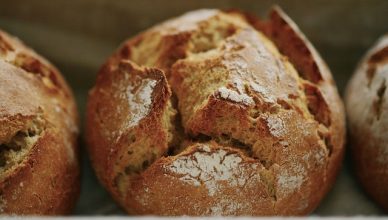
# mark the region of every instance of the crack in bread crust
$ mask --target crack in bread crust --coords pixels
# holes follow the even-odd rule
[[[327,91],[321,92],[321,87],[331,83],[330,72],[321,75],[322,62],[316,53],[304,38],[298,38],[300,34],[290,21],[283,20],[281,12],[275,10],[267,23],[255,20],[241,13],[232,12],[228,13],[215,10],[204,10],[189,13],[179,18],[168,21],[147,31],[128,41],[110,58],[105,66],[100,72],[98,82],[91,95],[91,102],[95,102],[96,92],[100,85],[99,81],[108,77],[104,69],[122,60],[130,60],[138,65],[158,69],[166,75],[166,87],[171,88],[173,96],[177,98],[177,105],[171,105],[171,94],[166,95],[168,100],[161,104],[160,115],[153,119],[159,122],[171,107],[176,112],[163,119],[162,132],[158,137],[180,134],[174,143],[166,138],[160,139],[159,144],[164,150],[153,157],[150,163],[136,170],[134,175],[124,170],[132,163],[118,165],[112,173],[114,181],[112,192],[128,212],[155,214],[191,214],[195,215],[218,214],[287,214],[305,213],[314,209],[333,180],[326,176],[328,161],[333,150],[337,161],[341,154],[343,141],[342,130],[333,144],[331,139],[332,125],[332,105],[327,103]],[[192,186],[200,186],[198,195],[202,195],[206,181],[201,177],[186,174],[199,168],[199,176],[205,168],[217,170],[225,168],[216,165],[209,167],[202,167],[214,160],[219,160],[221,166],[226,157],[227,152],[238,152],[239,159],[234,159],[256,164],[248,179],[255,177],[255,181],[263,188],[251,187],[263,194],[262,209],[256,210],[248,204],[230,207],[224,204],[218,207],[207,208],[183,207],[166,198],[155,183],[149,182],[148,178],[156,179],[163,174],[160,181],[168,185],[173,182],[183,188],[190,187],[181,182],[176,182],[175,178],[188,180]],[[207,186],[208,196],[215,200],[201,203],[203,204],[219,202],[226,190],[217,193]],[[291,35],[292,40],[297,42],[295,47],[302,46],[305,54],[300,55],[297,49],[284,47],[283,41],[287,41],[287,35]],[[121,160],[121,153],[113,152],[111,158],[105,162],[108,170],[115,159]],[[146,121],[153,123],[148,116],[135,124],[133,130],[141,129],[142,125]],[[336,106],[340,101],[332,84],[327,89],[333,94]],[[158,202],[158,197],[173,207],[181,207],[164,212],[166,205]],[[286,209],[280,208],[294,199],[301,201]],[[244,184],[240,186],[243,194],[252,189]],[[324,190],[314,195],[320,184],[326,184]],[[226,180],[209,177],[219,184]],[[109,189],[112,178],[104,180]],[[122,186],[117,186],[117,177],[121,180]],[[169,167],[168,175],[161,167]],[[90,145],[97,141],[90,137]],[[106,176],[103,171],[96,170],[102,176]],[[193,169],[181,167],[193,165]],[[109,143],[110,147],[114,151],[115,146]],[[221,152],[223,156],[214,158]],[[177,113],[181,119],[176,121]],[[113,131],[117,126],[113,122]],[[176,130],[184,129],[184,133]],[[115,188],[120,188],[118,194]],[[333,173],[337,169],[335,164]],[[214,150],[205,150],[209,147]],[[304,59],[294,58],[300,56]]]
[[[7,173],[12,173],[19,163],[23,161],[25,157],[30,151],[37,141],[42,135],[40,135],[44,132],[46,123],[44,120],[43,116],[42,111],[31,118],[26,118],[22,129],[15,131],[10,135],[7,136],[0,140],[0,173],[2,173],[2,177],[7,176]],[[15,119],[9,119],[9,121],[24,120],[17,117],[16,115]],[[0,120],[1,123],[7,123],[4,121]]]
[[[258,19],[251,16],[247,18],[257,29],[263,30],[263,33],[273,40],[281,53],[288,57],[296,69],[298,74],[300,85],[305,94],[305,101],[309,112],[315,119],[317,121],[329,130],[331,121],[331,109],[328,105],[327,95],[323,93],[321,83],[323,79],[331,84],[333,80],[330,74],[327,74],[328,70],[326,66],[315,50],[298,28],[284,12],[279,7],[275,7],[270,16],[271,20],[262,22]],[[326,148],[331,156],[332,147],[331,138],[327,132],[323,140]],[[293,43],[288,43],[290,41]]]
[[[69,88],[60,74],[58,70],[49,63],[49,62],[29,48],[16,38],[10,36],[4,32],[0,30],[0,58],[6,62],[7,62],[26,71],[28,73],[32,74],[38,78],[49,90],[56,93],[60,93],[66,97],[70,97],[71,93]]]
[[[52,65],[45,59],[26,46],[21,41],[16,38],[10,36],[4,32],[0,30],[0,56],[3,60],[23,69],[27,72],[34,75],[41,80],[48,89],[53,92],[60,93],[66,97],[70,97],[71,93],[70,89],[66,83],[64,79],[57,69]]]

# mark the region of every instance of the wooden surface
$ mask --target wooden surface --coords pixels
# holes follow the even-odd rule
[[[191,1],[173,0],[168,1],[134,0],[12,0],[0,0],[0,28],[5,30],[17,36],[53,62],[63,73],[74,90],[77,99],[79,110],[83,121],[87,92],[94,83],[96,71],[105,59],[123,40],[163,20],[197,8],[236,8],[249,11],[252,13],[264,16],[274,2],[279,4],[293,19],[316,47],[331,68],[341,93],[361,57],[368,47],[372,45],[378,37],[388,31],[388,0],[313,0],[286,0],[280,1],[258,0],[216,0],[212,1],[204,0]],[[314,214],[321,215],[379,215],[383,212],[372,203],[360,188],[352,173],[350,160],[346,158],[343,169],[334,188]],[[83,166],[82,193],[74,214],[82,215],[123,214],[97,182],[84,153]],[[84,145],[81,137],[81,146],[84,150]]]

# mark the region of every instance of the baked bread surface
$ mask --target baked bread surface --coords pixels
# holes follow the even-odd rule
[[[178,215],[304,215],[314,210],[333,183],[342,159],[344,140],[344,110],[329,69],[293,22],[278,8],[273,8],[269,19],[265,21],[237,11],[197,10],[155,26],[127,41],[108,59],[99,72],[96,83],[89,95],[87,111],[87,139],[92,162],[100,180],[122,207],[133,214]]]
[[[388,123],[388,101],[386,89],[388,82],[388,36],[384,35],[379,41],[365,56],[360,63],[347,87],[345,101],[347,109],[347,115],[349,123],[350,135],[350,139],[355,167],[355,171],[365,189],[372,198],[386,210],[388,211],[388,137],[387,133]]]
[[[76,148],[76,142],[78,131],[78,122],[76,108],[71,92],[65,81],[57,70],[44,59],[28,48],[17,39],[0,30],[0,178],[0,214],[33,215],[52,215],[69,213],[72,209],[79,194],[79,175],[78,152]]]

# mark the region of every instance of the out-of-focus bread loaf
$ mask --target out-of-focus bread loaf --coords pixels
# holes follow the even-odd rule
[[[0,214],[30,215],[46,215],[65,214],[71,212],[79,193],[79,168],[77,144],[78,122],[76,108],[71,91],[57,69],[18,40],[1,31],[0,32]]]
[[[388,210],[388,137],[387,131],[388,127],[388,98],[386,90],[388,83],[388,35],[386,35],[367,53],[365,57],[360,63],[347,87],[345,100],[350,132],[350,139],[356,172],[361,182],[368,194],[382,206],[386,210]]]

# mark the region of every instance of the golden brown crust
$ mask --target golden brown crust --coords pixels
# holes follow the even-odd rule
[[[98,174],[114,197],[129,213],[168,215],[304,215],[315,209],[334,181],[343,154],[344,136],[344,117],[342,104],[328,69],[313,48],[296,27],[279,9],[274,9],[269,21],[262,21],[240,12],[224,12],[217,10],[198,10],[165,22],[148,30],[128,41],[109,59],[100,72],[96,84],[91,93],[88,102],[88,134],[89,150]],[[118,173],[126,167],[133,167],[134,161],[127,160],[119,165],[109,165],[97,163],[109,159],[107,150],[130,149],[136,147],[126,140],[121,143],[110,141],[102,135],[108,130],[99,124],[107,123],[111,132],[122,131],[120,123],[111,122],[123,116],[116,109],[123,106],[120,101],[103,99],[101,91],[119,92],[126,87],[116,87],[107,78],[118,73],[106,71],[121,62],[128,62],[159,69],[167,75],[166,87],[171,86],[172,93],[166,97],[178,111],[178,115],[170,114],[165,123],[160,123],[161,117],[151,120],[147,116],[132,127],[137,131],[144,122],[155,130],[138,132],[140,139],[157,138],[164,152],[151,159],[152,164],[140,168],[133,172]],[[166,135],[180,136],[181,143],[165,140]],[[159,111],[166,116],[169,108],[164,101]],[[108,113],[94,114],[106,104]],[[123,153],[115,154],[116,161],[122,161]],[[142,145],[148,150],[156,147],[152,145]],[[112,175],[120,176],[118,181],[113,180]],[[153,109],[147,115],[159,112]],[[110,121],[96,123],[98,119]],[[133,69],[130,74],[139,75]],[[161,134],[153,131],[164,130]],[[122,81],[132,82],[131,78]]]
[[[325,143],[330,152],[330,156],[328,164],[327,183],[333,183],[339,171],[344,152],[345,138],[346,135],[344,107],[342,101],[339,96],[336,86],[330,71],[326,64],[315,49],[291,19],[278,7],[274,7],[270,14],[271,20],[266,28],[265,26],[263,30],[265,33],[267,29],[272,29],[268,35],[274,42],[279,49],[281,53],[287,56],[300,74],[302,78],[306,80],[304,87],[305,92],[309,101],[309,109],[317,121],[324,125],[326,132],[322,134]],[[326,190],[330,190],[329,186]]]
[[[268,172],[264,166],[258,161],[244,155],[244,153],[237,149],[225,146],[221,146],[212,141],[208,143],[199,143],[192,145],[176,156],[162,158],[153,164],[142,174],[141,178],[135,179],[133,185],[132,189],[128,191],[128,198],[132,198],[127,203],[138,213],[142,213],[168,215],[199,215],[246,215],[269,214],[273,213],[273,198],[268,193],[266,184],[260,180]]]
[[[95,99],[90,99],[88,103],[87,126],[89,145],[97,147],[90,148],[90,152],[93,156],[91,160],[95,167],[98,176],[106,187],[110,188],[112,193],[119,198],[121,188],[125,187],[125,176],[134,173],[138,172],[152,162],[166,153],[168,149],[168,142],[172,140],[167,127],[163,121],[166,113],[174,116],[175,112],[169,112],[168,106],[171,93],[164,75],[160,70],[154,69],[146,69],[140,68],[132,62],[123,60],[119,63],[111,61],[106,64],[101,70],[96,83],[96,87],[90,92],[90,97],[99,97]]]
[[[380,40],[365,56],[360,63],[347,87],[345,100],[348,116],[352,151],[356,172],[364,188],[373,199],[386,210],[388,210],[388,192],[387,188],[388,182],[388,139],[386,133],[388,122],[387,116],[388,102],[386,88],[388,80],[388,36],[384,36]]]
[[[76,107],[71,92],[59,72],[50,64],[25,46],[19,41],[3,32],[0,32],[0,97],[0,133],[1,157],[2,165],[0,169],[0,213],[22,215],[65,214],[70,212],[74,206],[79,193],[79,169],[77,143],[78,125]]]

